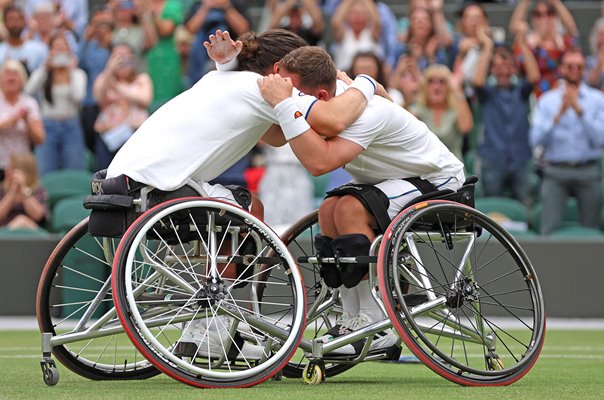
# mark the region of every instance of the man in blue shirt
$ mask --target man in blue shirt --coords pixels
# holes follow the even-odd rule
[[[531,156],[529,141],[529,122],[528,117],[530,109],[529,100],[533,87],[540,79],[540,73],[536,60],[526,44],[526,32],[519,32],[515,40],[522,52],[526,71],[526,77],[519,76],[513,51],[507,47],[494,47],[494,42],[483,28],[478,33],[481,51],[473,83],[483,114],[484,132],[479,141],[478,151],[481,162],[481,179],[485,196],[503,196],[509,189],[513,196],[527,205],[531,204],[529,173],[529,163]],[[491,79],[487,79],[490,67]]]
[[[571,49],[562,56],[560,67],[562,82],[560,86],[547,92],[540,97],[533,115],[533,124],[530,134],[531,146],[542,146],[545,165],[541,193],[543,207],[541,215],[541,234],[548,234],[559,226],[568,195],[577,197],[581,225],[598,229],[600,225],[600,213],[602,205],[602,176],[599,162],[604,144],[604,93],[588,86],[582,81],[585,59],[580,49]]]

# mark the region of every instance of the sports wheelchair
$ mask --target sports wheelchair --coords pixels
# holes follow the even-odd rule
[[[394,328],[408,349],[433,371],[461,385],[507,385],[526,374],[537,359],[544,341],[545,322],[542,294],[534,271],[522,249],[505,230],[475,209],[452,200],[474,187],[471,182],[458,193],[438,192],[422,196],[402,211],[373,243],[369,255],[347,260],[317,260],[312,238],[317,231],[317,211],[302,219],[280,237],[244,209],[216,200],[199,197],[173,198],[153,206],[149,199],[152,188],[141,188],[140,196],[120,206],[136,211],[127,224],[128,230],[116,237],[94,237],[89,232],[90,221],[84,220],[70,231],[51,254],[40,279],[37,302],[38,321],[42,335],[44,381],[51,386],[58,382],[58,372],[50,352],[68,368],[89,379],[144,379],[163,372],[180,381],[196,387],[249,387],[272,377],[303,377],[306,383],[316,383],[350,369],[359,362],[397,357],[391,352],[372,353],[368,350],[375,334]],[[324,344],[321,337],[342,311],[337,290],[326,287],[320,277],[320,262],[370,262],[369,278],[376,298],[389,318]],[[208,329],[194,354],[178,355],[177,346],[190,326],[201,320],[228,333],[211,342]],[[363,350],[354,356],[329,356],[333,348],[364,340]],[[247,343],[261,349],[261,356],[247,360],[242,350]]]
[[[304,277],[308,303],[307,334],[300,344],[302,350],[284,368],[284,376],[303,377],[308,384],[315,384],[345,371],[362,361],[398,358],[400,353],[391,348],[380,351],[370,351],[372,341],[378,333],[390,328],[396,331],[407,349],[434,372],[455,383],[470,386],[490,386],[511,384],[526,374],[536,362],[544,342],[545,320],[542,292],[534,270],[524,252],[512,236],[491,219],[473,208],[476,177],[470,177],[459,191],[443,190],[424,194],[410,202],[391,222],[386,231],[376,237],[367,256],[318,259],[312,238],[319,232],[317,211],[303,218],[281,236],[296,259]],[[321,263],[356,263],[369,263],[369,282],[374,297],[388,318],[325,343],[323,337],[325,331],[332,329],[342,311],[338,290],[327,287],[321,280]],[[360,340],[364,342],[362,349],[352,356],[332,355],[333,350]]]

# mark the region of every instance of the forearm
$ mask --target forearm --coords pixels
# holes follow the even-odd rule
[[[153,21],[156,31],[160,38],[166,38],[170,36],[174,31],[176,27],[175,23],[171,20],[167,19],[162,19],[156,16]]]
[[[232,6],[225,10],[225,16],[228,24],[234,33],[238,36],[250,30],[250,24],[248,20],[235,8]]]
[[[461,133],[466,134],[472,130],[473,126],[473,116],[471,110],[463,93],[460,91],[455,95],[456,99],[456,106],[458,115],[456,124],[458,129]]]
[[[87,85],[87,77],[85,73],[79,73],[79,71],[73,71],[70,82],[70,94],[74,102],[79,103],[83,100],[86,95]]]
[[[311,29],[314,33],[319,35],[323,33],[324,29],[324,22],[322,14],[320,9],[315,0],[301,0],[304,5],[312,20],[312,25]]]
[[[341,41],[343,37],[343,28],[345,21],[345,17],[350,7],[351,1],[349,0],[342,0],[336,9],[333,15],[330,22],[332,32],[334,40],[337,42]]]
[[[38,201],[34,196],[27,196],[22,202],[25,214],[33,220],[39,222],[44,218],[46,214],[46,210],[45,206]]]
[[[483,87],[485,86],[488,75],[489,68],[492,56],[493,44],[483,46],[477,65],[474,78],[472,82],[474,86],[479,87]]]
[[[205,21],[209,10],[207,6],[202,5],[192,17],[186,22],[185,26],[189,31],[190,33],[195,34],[201,27]]]
[[[272,125],[265,133],[262,137],[262,140],[268,144],[274,147],[280,147],[286,144],[287,142],[281,129],[280,125]]]
[[[593,67],[590,71],[587,77],[587,84],[592,87],[597,88],[599,88],[603,69],[602,70],[603,65],[601,60],[602,59],[598,58],[597,64],[593,66]]]
[[[519,0],[510,19],[509,28],[510,32],[514,34],[518,31],[520,24],[525,21],[530,1],[531,0]]]
[[[316,101],[307,118],[310,125],[321,135],[330,137],[335,136],[350,126],[362,113],[367,105],[367,101],[363,94],[357,90],[350,89],[345,91],[342,95],[335,97],[327,102],[323,101]]]
[[[106,96],[109,89],[114,83],[115,79],[110,71],[104,70],[96,79],[93,86],[93,95],[98,104],[102,106],[107,102]]]
[[[153,94],[152,84],[148,75],[144,74],[138,77],[136,84],[130,86],[124,89],[120,90],[120,94],[122,94],[129,103],[133,103],[139,106],[144,108],[148,107],[152,100]]]
[[[25,85],[24,90],[28,94],[32,95],[36,93],[41,89],[45,82],[49,73],[44,65],[33,71]]]
[[[144,39],[144,48],[149,49],[153,47],[157,44],[158,39],[158,32],[154,26],[153,17],[151,12],[145,12],[142,18],[142,24]]]
[[[436,34],[438,38],[439,43],[444,47],[448,47],[452,44],[453,38],[451,33],[448,28],[445,16],[442,10],[435,10],[433,14],[433,18]]]
[[[551,1],[554,6],[562,24],[566,30],[566,32],[574,36],[578,36],[578,32],[576,24],[574,18],[570,12],[563,3],[559,0]]]
[[[28,134],[33,144],[38,145],[43,143],[45,139],[45,132],[43,124],[41,120],[38,119],[34,120],[27,120]]]
[[[0,121],[0,130],[2,130],[10,128],[14,126],[18,120],[16,117],[12,116],[5,119],[1,120]]]
[[[530,49],[526,43],[525,39],[518,39],[517,41],[522,54],[524,59],[525,68],[527,81],[535,85],[540,80],[541,76],[538,64],[533,53]]]

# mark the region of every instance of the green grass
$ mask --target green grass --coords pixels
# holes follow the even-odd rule
[[[422,365],[391,364],[375,362],[362,364],[339,376],[329,379],[323,384],[316,386],[305,386],[301,380],[284,379],[280,382],[269,381],[249,389],[205,390],[192,388],[162,375],[145,381],[97,382],[82,378],[59,364],[60,380],[56,387],[48,387],[43,383],[40,366],[39,332],[0,332],[0,399],[131,399],[159,399],[163,400],[182,399],[252,399],[256,400],[271,399],[378,399],[382,400],[397,399],[447,400],[454,399],[604,399],[604,331],[549,331],[541,357],[530,373],[511,386],[494,388],[468,388],[458,386],[445,380]]]

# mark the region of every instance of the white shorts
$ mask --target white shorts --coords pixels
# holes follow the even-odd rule
[[[387,195],[389,202],[388,214],[391,219],[395,217],[403,208],[407,204],[412,200],[422,194],[414,185],[403,179],[392,179],[378,183],[374,185]],[[439,190],[446,189],[458,190],[463,184],[463,176],[452,176],[445,179],[437,180],[432,182]],[[359,183],[353,180],[352,183]]]

